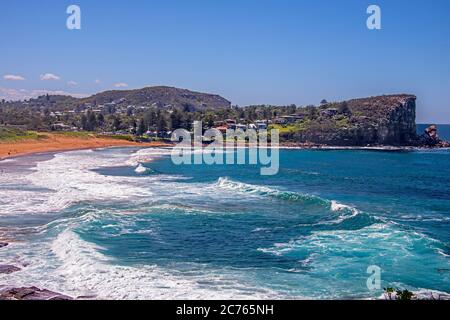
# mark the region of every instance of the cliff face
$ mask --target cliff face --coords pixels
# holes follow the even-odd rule
[[[368,124],[368,133],[363,138],[363,142],[390,145],[402,145],[415,144],[417,139],[416,128],[416,96],[391,96],[389,97],[369,98],[365,102],[360,100],[352,103],[356,105],[352,108],[357,112],[359,103],[368,103],[373,108],[378,108],[385,114],[377,114],[371,117],[371,123]]]
[[[416,97],[412,95],[392,95],[350,100],[337,103],[330,103],[317,108],[315,117],[307,116],[300,122],[291,138],[297,142],[309,142],[321,144],[340,146],[392,145],[402,146],[409,145],[416,145],[418,140],[416,132]]]

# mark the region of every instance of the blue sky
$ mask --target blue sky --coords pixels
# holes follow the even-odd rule
[[[325,97],[328,101],[390,93],[412,93],[418,95],[418,122],[450,123],[450,0],[391,0],[387,1],[343,0],[143,0],[124,1],[120,0],[39,0],[7,0],[0,3],[0,97],[23,96],[48,91],[88,94],[113,88],[138,88],[151,85],[167,85],[220,94],[238,105],[266,103],[275,104],[316,104]],[[380,5],[382,12],[382,30],[371,31],[366,28],[366,9],[371,4]],[[82,14],[82,30],[68,30],[66,26],[66,8],[72,4],[80,5]]]

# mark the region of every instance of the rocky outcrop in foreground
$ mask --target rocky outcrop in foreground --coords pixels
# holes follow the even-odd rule
[[[450,301],[450,295],[446,293],[435,291],[420,290],[422,291],[412,292],[411,291],[411,296],[409,300],[430,300],[437,301],[435,300],[442,301]],[[393,292],[391,293],[385,293],[378,299],[383,300],[392,300],[390,301],[399,300],[406,300],[401,298],[397,292]]]
[[[14,272],[20,271],[21,269],[15,266],[9,265],[0,265],[0,274],[10,274]]]
[[[36,287],[24,287],[20,288],[12,288],[0,289],[0,300],[72,300],[72,298],[49,290],[44,289],[40,289]]]

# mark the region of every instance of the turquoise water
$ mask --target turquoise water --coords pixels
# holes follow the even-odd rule
[[[0,284],[17,284],[38,285],[72,295],[91,295],[102,298],[134,299],[213,298],[363,298],[380,297],[382,290],[369,290],[366,284],[368,267],[373,265],[381,267],[381,287],[393,286],[418,291],[422,289],[450,292],[450,150],[405,152],[281,150],[279,175],[260,176],[258,166],[177,166],[171,163],[167,150],[110,149],[97,151],[79,151],[47,156],[28,157],[0,163],[2,173],[0,190],[5,196],[0,199],[0,236],[18,241],[0,250],[0,261],[23,266],[22,271],[9,275],[0,275]]]

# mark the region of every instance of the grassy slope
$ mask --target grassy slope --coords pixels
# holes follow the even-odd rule
[[[0,142],[17,142],[25,140],[36,140],[45,138],[45,135],[32,131],[24,131],[16,129],[4,128],[0,128]]]
[[[15,142],[19,142],[27,140],[37,140],[44,139],[48,136],[44,133],[40,133],[33,131],[25,131],[16,129],[8,128],[0,128],[0,142],[8,143]],[[90,132],[53,132],[52,134],[64,137],[71,138],[86,139],[99,138],[116,139],[118,140],[133,141],[133,135],[100,135]]]

